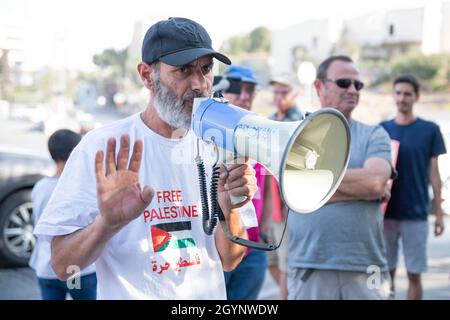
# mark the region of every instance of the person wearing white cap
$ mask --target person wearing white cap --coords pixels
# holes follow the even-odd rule
[[[270,117],[271,120],[282,121],[298,121],[304,118],[303,113],[295,106],[295,99],[298,93],[295,89],[295,81],[288,75],[279,75],[273,77],[269,83],[272,87],[273,97],[273,103],[277,109]],[[280,287],[280,296],[282,300],[286,300],[288,295],[287,290],[287,278],[288,240],[288,233],[286,229],[284,238],[280,246],[277,250],[268,253],[269,261],[269,270],[272,276]],[[267,193],[271,195],[271,206],[273,211],[271,229],[271,236],[275,242],[279,242],[283,236],[285,221],[287,213],[287,208],[282,201],[276,186],[276,180],[272,179],[271,188],[267,187]]]
[[[279,75],[273,77],[269,83],[272,87],[273,97],[273,102],[277,110],[270,118],[273,120],[282,121],[297,121],[303,119],[303,113],[296,107],[295,102],[298,92],[295,88],[295,81],[291,79],[290,75]]]
[[[262,288],[264,282],[267,265],[267,257],[265,252],[257,249],[248,248],[245,256],[241,262],[233,271],[224,273],[227,292],[227,299],[232,300],[256,300]],[[248,67],[239,65],[231,65],[226,71],[224,75],[228,80],[234,83],[222,91],[224,97],[232,104],[251,111],[258,83],[252,69]],[[265,192],[265,184],[269,177],[267,171],[263,165],[254,161],[252,165],[256,172],[258,191],[252,201],[258,222],[258,226],[247,229],[248,236],[249,240],[258,242],[268,235],[269,221],[272,212],[265,206],[267,194]]]

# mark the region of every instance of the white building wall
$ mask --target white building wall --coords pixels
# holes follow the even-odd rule
[[[450,53],[450,1],[447,1],[443,3],[442,8],[442,23],[441,27],[440,46],[440,51]]]
[[[336,34],[342,35],[341,31],[345,30],[347,38],[362,46],[380,46],[384,44],[403,44],[416,43],[420,45],[423,53],[450,52],[450,0],[443,1],[431,1],[423,7],[372,13],[343,21],[339,24],[333,23],[334,19],[328,19],[307,21],[281,30],[277,30],[273,32],[271,59],[272,63],[272,73],[286,73],[293,72],[292,68],[294,60],[293,49],[298,46],[302,46],[306,48],[310,56],[317,60],[323,60],[329,55],[332,47],[338,40]],[[316,37],[316,47],[312,44]]]
[[[357,43],[363,45],[368,45],[372,46],[379,45],[383,42],[385,33],[384,26],[385,13],[374,13],[372,14],[368,14],[352,19],[346,20],[344,23],[344,27],[346,31],[349,38],[353,40]]]
[[[416,8],[414,9],[408,9],[391,11],[386,14],[384,29],[385,42],[390,43],[399,43],[403,42],[407,43],[412,42],[423,43],[424,17],[424,8]],[[393,26],[393,35],[389,34],[389,30],[390,26]]]
[[[273,31],[272,49],[271,53],[272,59],[272,74],[277,74],[294,72],[293,67],[294,59],[293,50],[297,47],[304,47],[307,51],[309,55],[317,59],[325,59],[331,48],[332,44],[330,39],[329,24],[328,20],[314,20],[301,23],[285,29]]]

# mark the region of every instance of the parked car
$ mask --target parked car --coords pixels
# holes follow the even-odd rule
[[[27,264],[35,242],[33,232],[31,191],[35,183],[45,175],[53,174],[54,166],[50,159],[28,154],[15,152],[4,151],[0,150],[0,267],[23,266]]]

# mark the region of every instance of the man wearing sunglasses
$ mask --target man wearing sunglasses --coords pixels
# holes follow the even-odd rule
[[[352,113],[358,104],[360,93],[363,85],[359,78],[359,72],[352,60],[345,56],[335,56],[327,59],[318,67],[316,80],[314,84],[322,107],[332,107],[343,113],[349,123],[351,135],[350,159],[347,171],[337,191],[327,204],[313,213],[307,215],[297,214],[289,215],[288,226],[289,230],[288,289],[289,299],[388,299],[390,292],[390,279],[387,266],[385,246],[383,236],[383,218],[380,206],[381,200],[388,196],[385,185],[391,175],[390,158],[390,138],[381,126],[369,126],[352,119]]]

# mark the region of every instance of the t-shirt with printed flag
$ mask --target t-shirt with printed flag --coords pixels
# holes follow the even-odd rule
[[[129,134],[132,146],[136,139],[143,139],[143,156],[139,174],[141,186],[148,185],[154,189],[154,196],[150,204],[139,217],[128,224],[109,241],[95,264],[97,272],[99,299],[226,299],[222,264],[215,245],[214,235],[209,236],[204,233],[202,225],[202,213],[197,168],[194,161],[197,151],[197,139],[191,131],[181,139],[169,139],[156,134],[143,123],[139,113],[132,116],[88,133],[72,153],[53,194],[35,229],[35,235],[46,237],[69,234],[92,223],[98,214],[94,161],[96,151],[100,149],[105,150],[108,137],[115,137],[118,142],[122,134]],[[214,148],[200,141],[200,152],[205,162],[207,181],[211,179],[211,167],[215,159]]]

